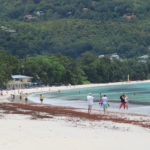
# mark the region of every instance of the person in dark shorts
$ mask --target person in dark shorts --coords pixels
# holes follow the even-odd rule
[[[22,93],[20,93],[19,98],[21,101],[22,99]]]
[[[42,94],[40,94],[40,99],[42,105],[44,98]]]
[[[12,101],[16,100],[15,99],[15,94],[11,94]]]
[[[28,101],[28,94],[26,92],[25,97],[25,103],[29,102]]]

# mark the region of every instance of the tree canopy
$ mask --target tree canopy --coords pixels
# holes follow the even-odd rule
[[[38,80],[45,84],[63,83],[64,84],[80,84],[88,82],[96,83],[103,82],[125,81],[129,73],[132,80],[147,79],[150,77],[149,73],[150,71],[149,62],[143,63],[136,60],[141,55],[150,55],[150,1],[146,0],[75,0],[0,0],[0,7],[1,11],[0,16],[0,62],[0,85],[4,85],[10,78],[12,74],[16,74],[18,73],[33,76],[36,81]],[[108,57],[116,52],[122,59],[111,61]],[[98,55],[103,55],[106,57],[100,59]]]
[[[0,0],[0,6],[1,10],[0,17],[1,20],[0,25],[0,49],[6,51],[11,54],[21,57],[25,55],[33,55],[49,53],[59,53],[76,58],[88,51],[96,55],[118,53],[122,57],[131,58],[146,54],[149,54],[150,48],[150,2],[146,0],[97,0],[27,0]]]

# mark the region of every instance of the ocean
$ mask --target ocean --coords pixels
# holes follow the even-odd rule
[[[74,100],[86,100],[86,97],[88,93],[92,93],[95,99],[95,101],[99,101],[100,95],[107,95],[109,101],[115,102],[119,101],[119,98],[122,93],[124,93],[128,96],[129,100],[130,103],[150,105],[150,83],[140,83],[136,84],[131,84],[113,85],[96,87],[76,89],[66,90],[59,91],[47,93],[44,94],[44,97],[48,99],[59,99],[71,101]]]
[[[113,111],[118,111],[120,100],[120,98],[119,100],[121,94],[124,93],[128,96],[129,100],[129,105],[130,111],[128,112],[135,113],[139,113],[150,114],[150,83],[133,83],[135,84],[130,84],[112,85],[95,87],[74,89],[57,91],[53,92],[43,93],[44,99],[44,104],[48,104],[60,106],[66,106],[78,108],[87,108],[86,97],[88,93],[92,93],[94,97],[94,101],[95,103],[93,108],[95,109],[99,109],[98,100],[99,102],[100,96],[106,94],[108,98],[111,105],[110,110]],[[40,103],[39,96],[39,94],[33,94],[29,97],[33,102]]]

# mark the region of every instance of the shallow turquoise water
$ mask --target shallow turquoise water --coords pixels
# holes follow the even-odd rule
[[[150,83],[140,83],[138,84],[129,84],[123,85],[125,84],[120,85],[104,86],[97,87],[87,88],[76,89],[59,91],[55,92],[47,93],[45,95],[46,98],[60,99],[65,100],[85,100],[88,93],[92,93],[97,101],[99,100],[100,94],[106,94],[110,101],[119,101],[119,98],[122,93],[125,93],[129,98],[129,102],[132,103],[146,104],[150,104]]]

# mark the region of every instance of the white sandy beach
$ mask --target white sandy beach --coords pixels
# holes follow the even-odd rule
[[[9,114],[1,108],[0,113],[0,122],[1,126],[0,131],[0,149],[3,150],[42,150],[40,149],[49,150],[51,149],[56,150],[92,150],[97,150],[101,149],[108,150],[134,150],[132,149],[141,150],[149,150],[150,129],[126,123],[117,123],[109,121],[101,121],[103,120],[95,121],[85,119],[73,117],[73,118],[66,116],[52,116],[52,118],[31,120],[31,116],[19,114]],[[150,82],[150,80],[146,81],[122,82],[117,83],[101,84],[81,85],[73,86],[51,87],[46,87],[30,89],[25,89],[9,91],[9,93],[4,92],[4,95],[0,97],[0,103],[10,103],[7,99],[12,93],[18,94],[21,90],[24,93],[43,92],[59,90],[75,88],[89,87],[109,85],[130,84],[137,83]],[[150,115],[137,116],[126,114],[122,117],[134,118],[138,120],[146,119],[149,124],[150,122]]]
[[[149,150],[150,129],[147,129],[133,125],[117,123],[113,123],[108,121],[94,121],[84,120],[77,118],[59,117],[55,117],[51,119],[37,120],[31,120],[29,116],[9,114],[3,116],[0,120],[1,127],[0,130],[1,135],[0,136],[0,149],[5,150],[27,150],[25,149],[34,150],[40,150],[42,149],[47,150],[51,149],[56,150],[64,150],[68,149],[75,150],[97,150],[101,149],[110,150],[134,150],[132,149],[141,150]]]

